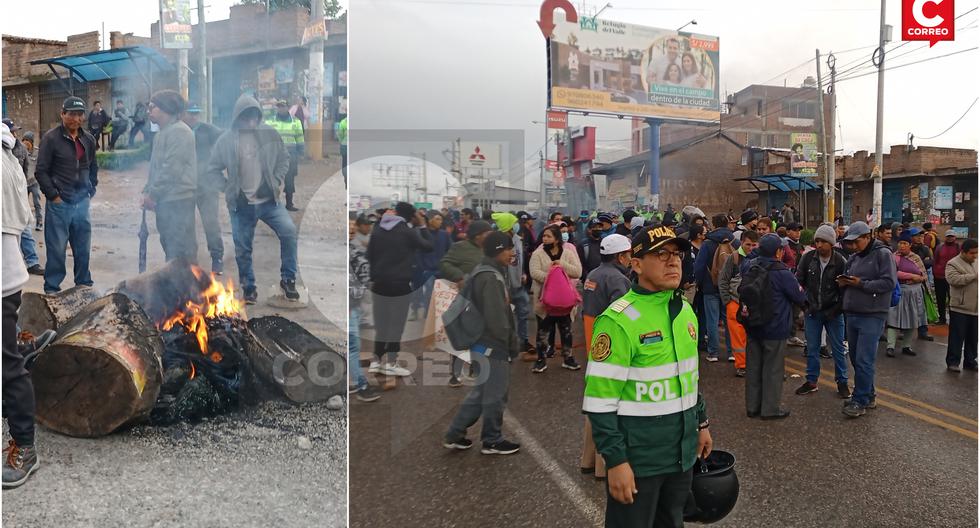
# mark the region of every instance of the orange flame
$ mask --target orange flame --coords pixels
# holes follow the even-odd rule
[[[203,291],[199,302],[188,301],[184,308],[162,322],[160,327],[164,332],[179,324],[189,332],[194,333],[199,345],[199,350],[205,355],[209,355],[208,349],[208,343],[207,320],[222,316],[245,316],[241,301],[235,299],[233,283],[229,280],[227,285],[222,285],[211,273],[209,286]],[[190,271],[199,279],[204,278],[204,271],[194,265]],[[213,361],[220,362],[222,356],[215,351],[210,356]]]
[[[196,374],[196,369],[193,362],[191,360],[190,364],[191,370],[190,374],[189,379],[194,379],[194,378]]]

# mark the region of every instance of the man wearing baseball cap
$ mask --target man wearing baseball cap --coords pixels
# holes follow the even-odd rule
[[[611,304],[629,291],[631,283],[628,277],[631,257],[631,241],[618,233],[605,237],[599,244],[601,264],[587,275],[584,283],[583,316],[585,331],[585,339],[591,342],[595,318],[604,312]],[[601,457],[597,457],[589,423],[586,419],[584,444],[580,467],[585,472],[594,471],[596,478],[605,478],[606,473]]]
[[[95,138],[83,129],[82,125],[86,112],[86,105],[81,98],[72,96],[64,99],[61,114],[62,124],[46,132],[40,142],[35,176],[46,198],[44,232],[46,251],[46,260],[44,290],[46,294],[59,292],[66,273],[67,245],[72,247],[74,281],[75,285],[93,286],[93,282],[89,267],[91,245],[90,200],[95,195],[98,182],[98,170]]]
[[[614,302],[596,319],[590,351],[583,408],[591,423],[594,442],[608,469],[607,501],[605,527],[649,526],[651,519],[658,519],[658,525],[683,527],[683,510],[691,488],[695,459],[710,454],[712,443],[704,401],[698,389],[697,317],[679,290],[682,258],[691,243],[677,237],[672,229],[663,226],[643,231],[633,238],[631,263],[638,276],[630,291]],[[626,442],[642,431],[644,442]]]
[[[843,413],[854,418],[864,415],[866,410],[876,408],[874,387],[875,363],[879,338],[882,334],[890,309],[892,293],[897,283],[897,268],[890,248],[881,242],[872,239],[871,229],[865,222],[857,221],[849,226],[842,241],[845,246],[850,246],[853,251],[846,263],[844,274],[836,278],[837,283],[843,290],[843,309],[846,321],[846,333],[849,346],[849,353],[855,373],[852,397],[844,406]]]
[[[289,169],[285,177],[284,193],[286,200],[286,209],[294,212],[300,210],[294,206],[293,198],[295,191],[295,178],[298,172],[298,160],[304,149],[304,131],[301,121],[289,114],[289,105],[285,100],[281,99],[276,102],[276,115],[265,123],[275,129],[282,138],[290,157]]]

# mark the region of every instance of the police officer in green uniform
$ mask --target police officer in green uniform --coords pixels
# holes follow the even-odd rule
[[[680,290],[682,256],[690,249],[690,242],[677,238],[672,228],[660,226],[642,231],[632,239],[632,267],[638,277],[630,291],[615,302],[596,319],[587,370],[583,409],[591,422],[594,441],[608,468],[606,527],[683,527],[683,509],[691,489],[695,459],[708,456],[713,446],[704,402],[698,388],[697,318]]]
[[[288,103],[280,98],[277,102],[275,116],[267,120],[266,124],[275,129],[281,137],[290,157],[289,168],[285,176],[284,192],[286,200],[286,209],[294,212],[300,210],[295,206],[293,198],[295,191],[295,179],[298,173],[298,160],[303,154],[305,145],[303,125],[301,121],[290,115]]]

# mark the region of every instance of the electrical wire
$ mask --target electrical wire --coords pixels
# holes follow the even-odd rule
[[[979,48],[977,47],[973,47],[942,55],[927,58],[895,66],[884,67],[884,71],[888,71],[897,69],[912,65],[931,61],[976,50]],[[878,73],[876,71],[872,72],[864,73],[836,80],[837,83]]]
[[[980,98],[979,97],[974,99],[974,100],[959,118],[955,122],[942,132],[934,136],[928,137],[919,137],[916,139],[923,140],[929,140],[937,138],[943,135],[957,125],[969,112],[974,106]]]

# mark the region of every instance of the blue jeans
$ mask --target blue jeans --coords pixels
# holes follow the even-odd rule
[[[707,347],[707,355],[713,357],[717,357],[719,353],[719,347],[718,342],[719,338],[718,331],[719,320],[721,319],[724,324],[724,344],[730,356],[732,353],[729,335],[727,325],[727,316],[724,320],[720,318],[721,308],[721,300],[719,294],[715,293],[704,293],[702,296],[704,320],[708,340]]]
[[[819,313],[813,314],[807,313],[805,317],[805,332],[807,355],[806,380],[816,385],[820,372],[820,358],[819,353],[822,331],[826,329],[827,343],[832,352],[835,368],[835,382],[840,383],[848,383],[848,370],[844,348],[844,316],[841,314],[834,318],[830,319]]]
[[[852,394],[852,402],[865,407],[875,394],[874,387],[875,364],[879,338],[882,334],[885,324],[885,319],[861,314],[847,314],[847,337],[849,345],[849,354],[855,371],[854,384],[854,390]]]
[[[352,385],[358,389],[363,389],[368,387],[368,382],[360,366],[360,328],[361,310],[359,306],[351,307],[349,314],[348,355],[348,368]]]
[[[32,234],[32,229],[29,224],[20,235],[20,247],[25,263],[28,268],[39,264],[39,259],[36,250],[36,243]]]
[[[255,288],[255,279],[252,262],[253,243],[257,224],[260,219],[273,230],[279,239],[280,245],[281,266],[280,271],[282,280],[295,280],[297,269],[297,229],[284,206],[270,201],[255,205],[239,205],[236,211],[229,211],[231,219],[233,240],[235,245],[239,277],[242,288]]]
[[[433,291],[436,272],[435,270],[424,270],[420,272],[421,274],[421,280],[419,285],[413,294],[412,310],[420,308],[424,310],[424,314],[428,314],[428,309]]]
[[[89,265],[91,246],[91,226],[89,214],[90,198],[86,197],[75,203],[46,201],[45,208],[44,238],[46,247],[46,260],[44,290],[46,294],[60,291],[60,286],[66,275],[66,258],[68,244],[72,247],[74,280],[75,285],[93,286]]]
[[[517,332],[522,344],[529,341],[528,330],[528,320],[531,310],[528,292],[522,287],[512,289],[510,293],[511,297],[511,304],[514,306]]]

